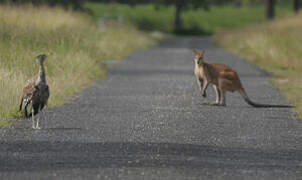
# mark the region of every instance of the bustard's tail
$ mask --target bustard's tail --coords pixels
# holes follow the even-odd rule
[[[252,106],[254,107],[261,108],[271,108],[269,107],[274,108],[291,108],[294,106],[288,105],[278,105],[266,104],[262,104],[256,103],[251,100],[250,99],[247,94],[243,88],[242,87],[239,91],[239,92],[247,103]]]

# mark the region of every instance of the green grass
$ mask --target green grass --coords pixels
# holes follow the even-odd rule
[[[264,69],[274,74],[274,75],[271,79],[275,85],[279,88],[296,107],[295,109],[298,113],[299,116],[302,120],[302,79],[301,81],[302,73],[302,20],[302,13],[298,15],[293,15],[268,23],[256,24],[250,25],[244,28],[218,34],[215,38],[218,44],[240,55],[250,61],[258,65]]]
[[[54,106],[64,103],[64,97],[72,95],[86,86],[92,83],[97,78],[105,77],[106,67],[103,61],[111,59],[119,59],[136,49],[143,48],[153,44],[158,40],[152,36],[142,32],[131,26],[119,25],[112,23],[107,23],[104,29],[100,30],[91,18],[78,12],[66,11],[58,7],[51,8],[45,7],[21,6],[17,7],[2,5],[0,7],[0,93],[0,126],[8,125],[9,120],[21,116],[21,114],[17,113],[22,91],[28,77],[35,81],[38,69],[35,59],[38,54],[51,52],[53,53],[45,62],[47,77],[47,81],[50,87],[50,93],[49,106]]]
[[[184,31],[191,34],[211,34],[226,29],[240,27],[253,22],[261,22],[265,20],[264,13],[264,6],[242,6],[240,9],[230,5],[228,6],[212,6],[210,11],[206,11],[202,9],[185,11],[182,16],[184,24]],[[174,13],[175,9],[173,6],[162,6],[157,10],[155,5],[139,5],[132,7],[128,5],[117,4],[87,3],[86,8],[90,9],[93,14],[94,18],[98,18],[103,17],[113,19],[117,19],[121,14],[126,22],[131,23],[144,30],[157,30],[169,33],[173,32]],[[287,14],[292,11],[291,7],[282,5],[276,6],[277,17],[285,16]]]

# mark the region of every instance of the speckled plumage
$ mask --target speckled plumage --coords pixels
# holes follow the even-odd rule
[[[47,104],[48,99],[50,94],[49,92],[49,88],[46,82],[46,77],[44,68],[43,63],[47,56],[48,55],[40,55],[36,57],[38,65],[39,65],[39,71],[38,76],[36,81],[31,83],[27,83],[27,84],[23,90],[23,92],[20,104],[20,111],[24,111],[25,113],[25,117],[27,118],[31,116],[32,116],[33,124],[32,128],[36,128],[39,129],[39,118],[37,118],[37,123],[35,126],[34,120],[34,116],[40,112]],[[31,112],[28,116],[27,108],[31,103]]]

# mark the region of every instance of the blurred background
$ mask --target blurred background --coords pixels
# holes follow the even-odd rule
[[[32,4],[36,6],[46,5],[53,6],[62,6],[65,8],[70,8],[87,12],[95,18],[101,18],[104,20],[115,20],[121,23],[130,23],[143,30],[156,30],[171,33],[194,35],[207,34],[211,34],[224,29],[238,27],[254,22],[260,22],[269,19],[269,20],[287,15],[293,11],[298,12],[300,5],[299,0],[0,0],[1,3],[20,4]]]

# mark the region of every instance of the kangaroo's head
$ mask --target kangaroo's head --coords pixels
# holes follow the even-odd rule
[[[196,50],[193,50],[194,55],[194,59],[195,63],[199,65],[200,64],[204,62],[203,59],[205,52],[204,50],[201,50],[199,54]]]

